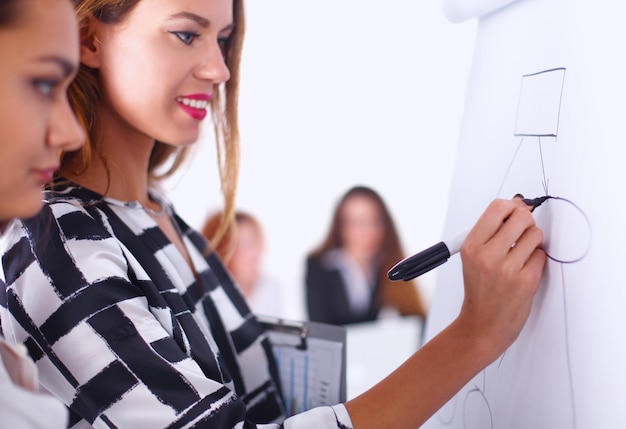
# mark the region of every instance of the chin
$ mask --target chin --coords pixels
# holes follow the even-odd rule
[[[194,133],[189,133],[186,135],[175,135],[164,136],[164,138],[157,138],[156,140],[167,144],[172,146],[179,147],[184,147],[192,145],[198,141],[200,137],[198,132]]]
[[[199,139],[199,138],[197,135],[195,138],[183,141],[178,144],[177,145],[177,146],[184,147],[190,146],[195,144]]]
[[[197,142],[200,138],[200,134],[199,130],[197,131],[189,134],[185,136],[181,140],[180,146],[187,146],[192,145]]]
[[[38,214],[41,209],[42,205],[42,194],[38,193],[37,198],[29,199],[24,199],[18,203],[17,202],[13,207],[14,214],[13,212],[10,217],[15,218],[28,219],[33,217]]]

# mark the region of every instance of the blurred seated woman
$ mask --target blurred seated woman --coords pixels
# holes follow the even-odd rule
[[[387,276],[387,270],[404,257],[397,231],[389,211],[380,195],[374,190],[365,186],[355,186],[347,191],[341,198],[334,211],[330,228],[323,242],[308,255],[306,263],[306,301],[309,319],[313,321],[342,325],[377,320],[383,311],[403,315],[416,315],[424,319],[426,311],[415,282],[392,283]]]
[[[266,247],[266,242],[262,227],[258,219],[249,212],[239,210],[235,212],[234,220],[221,238],[216,236],[223,212],[216,212],[207,218],[202,229],[203,235],[215,246],[216,252],[225,264],[237,283],[254,313],[261,315],[280,317],[282,312],[280,283],[265,273],[263,267],[263,258]]]

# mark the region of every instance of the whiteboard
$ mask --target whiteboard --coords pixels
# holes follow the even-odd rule
[[[626,27],[623,22],[626,8],[621,2],[569,0],[467,1],[444,1],[444,10],[451,20],[478,19],[476,41],[443,238],[471,226],[493,197],[510,198],[518,192],[529,198],[545,195],[555,196],[533,212],[545,235],[543,246],[550,257],[530,317],[516,342],[486,370],[482,371],[422,427],[426,428],[541,429],[626,427],[626,235],[623,188],[626,183],[626,144],[622,129],[626,121]],[[456,255],[440,268],[425,335],[430,339],[458,314],[463,296],[460,257]]]

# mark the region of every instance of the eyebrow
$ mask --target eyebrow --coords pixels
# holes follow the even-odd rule
[[[44,56],[37,58],[41,62],[52,62],[60,66],[63,71],[64,75],[67,76],[72,75],[76,70],[76,66],[65,58],[58,56],[50,55],[52,56]]]
[[[183,18],[191,20],[198,23],[201,26],[205,28],[209,27],[210,21],[207,19],[194,13],[190,12],[183,11],[172,15],[168,18],[171,20]],[[226,31],[234,29],[235,25],[233,23],[219,31]]]
[[[168,19],[172,20],[180,18],[184,18],[197,22],[200,26],[204,27],[208,27],[210,23],[211,22],[207,19],[196,14],[190,12],[186,12],[184,11],[171,15]]]

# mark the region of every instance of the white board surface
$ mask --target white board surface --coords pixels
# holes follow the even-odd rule
[[[425,424],[423,428],[541,429],[626,427],[626,248],[623,188],[626,183],[626,154],[623,128],[626,121],[626,54],[623,45],[626,40],[626,7],[621,2],[570,0],[520,0],[484,13],[477,11],[477,37],[443,238],[472,225],[493,197],[511,198],[516,192],[528,197],[555,196],[535,211],[535,217],[545,234],[544,248],[550,256],[530,318],[517,341],[498,359],[482,372]],[[457,315],[463,295],[459,255],[440,267],[426,334],[430,339]],[[469,19],[467,2],[447,1],[447,16]]]

